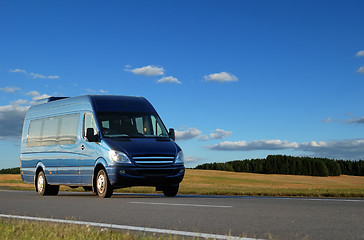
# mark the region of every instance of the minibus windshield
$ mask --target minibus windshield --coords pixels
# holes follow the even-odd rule
[[[103,137],[109,138],[132,137],[137,137],[141,138],[150,137],[162,137],[164,138],[169,137],[168,133],[165,127],[158,116],[154,113],[127,112],[97,112],[97,118],[100,128]]]

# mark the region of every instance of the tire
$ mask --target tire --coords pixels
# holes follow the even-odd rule
[[[98,172],[96,180],[96,185],[97,195],[102,198],[109,198],[111,197],[113,193],[113,189],[110,183],[106,173],[104,169],[100,169]]]
[[[43,171],[40,171],[37,176],[36,181],[36,190],[41,196],[48,195],[57,195],[59,191],[59,185],[49,185],[47,182],[45,175]]]
[[[41,171],[37,174],[36,183],[36,190],[41,196],[45,195],[46,189],[47,184],[45,176],[43,171]]]
[[[58,185],[48,185],[48,190],[46,195],[58,195],[60,186]]]
[[[175,197],[177,195],[179,188],[179,184],[175,185],[167,186],[163,189],[163,192],[164,196],[169,197]]]

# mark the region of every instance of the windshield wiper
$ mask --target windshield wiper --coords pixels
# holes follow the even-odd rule
[[[130,138],[130,136],[126,134],[122,134],[124,135],[105,135],[102,137],[109,138]]]

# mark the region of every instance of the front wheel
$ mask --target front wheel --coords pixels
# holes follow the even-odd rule
[[[98,196],[102,198],[109,198],[111,197],[113,193],[113,189],[109,181],[106,173],[105,170],[102,169],[98,171],[98,172],[96,180],[96,188]]]
[[[177,185],[166,186],[163,190],[163,192],[164,196],[169,197],[175,197],[177,195],[179,188],[179,184],[175,184]]]
[[[49,185],[47,182],[45,175],[43,171],[40,171],[37,176],[36,183],[36,189],[38,193],[42,196],[47,195],[57,195],[59,191],[59,185]]]

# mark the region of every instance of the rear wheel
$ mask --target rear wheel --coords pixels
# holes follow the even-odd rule
[[[98,196],[102,198],[109,198],[111,197],[113,193],[113,189],[109,181],[106,173],[105,170],[101,169],[98,172],[96,180],[96,188]]]
[[[47,182],[45,175],[43,171],[40,171],[37,176],[36,183],[36,189],[38,193],[42,196],[47,195],[57,195],[59,191],[59,185],[49,185]]]
[[[163,194],[167,197],[175,197],[177,195],[179,188],[179,184],[175,185],[167,186],[163,189]]]

